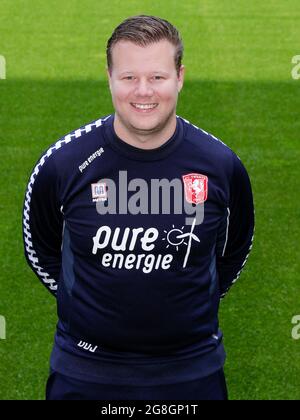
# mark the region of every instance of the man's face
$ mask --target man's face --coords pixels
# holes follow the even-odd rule
[[[175,48],[169,41],[165,40],[151,44],[145,47],[138,46],[131,42],[122,40],[116,43],[112,50],[112,58],[113,66],[111,75],[107,69],[114,108],[121,124],[129,131],[139,134],[145,134],[160,131],[168,124],[172,117],[175,118],[178,95],[183,85],[184,66],[181,66],[179,75],[177,75],[174,58]],[[137,105],[151,105],[151,109],[138,109]]]

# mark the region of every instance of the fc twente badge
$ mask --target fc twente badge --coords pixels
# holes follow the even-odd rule
[[[208,177],[204,175],[195,173],[184,175],[182,176],[184,184],[185,196],[188,203],[195,204],[199,204],[203,203],[207,200],[208,192]]]

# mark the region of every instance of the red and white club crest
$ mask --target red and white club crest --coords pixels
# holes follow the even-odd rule
[[[208,192],[208,177],[204,175],[195,173],[193,173],[182,176],[184,183],[185,195],[187,202],[194,204],[199,204],[203,203],[207,200]]]

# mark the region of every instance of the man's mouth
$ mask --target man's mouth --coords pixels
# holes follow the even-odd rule
[[[141,104],[137,103],[131,103],[131,104],[135,109],[145,111],[149,111],[157,107],[158,105],[158,103]]]

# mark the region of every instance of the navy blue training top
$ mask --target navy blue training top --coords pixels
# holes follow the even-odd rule
[[[220,140],[181,117],[176,116],[176,129],[171,138],[158,148],[147,150],[131,146],[117,136],[113,125],[115,114],[111,114],[85,125],[63,137],[46,149],[37,162],[28,181],[23,210],[23,233],[25,256],[29,265],[41,281],[56,298],[59,317],[51,359],[51,368],[59,372],[82,380],[111,384],[153,385],[177,383],[204,377],[223,367],[225,356],[218,320],[219,302],[239,276],[251,250],[254,230],[254,211],[251,185],[246,169],[236,154]]]

